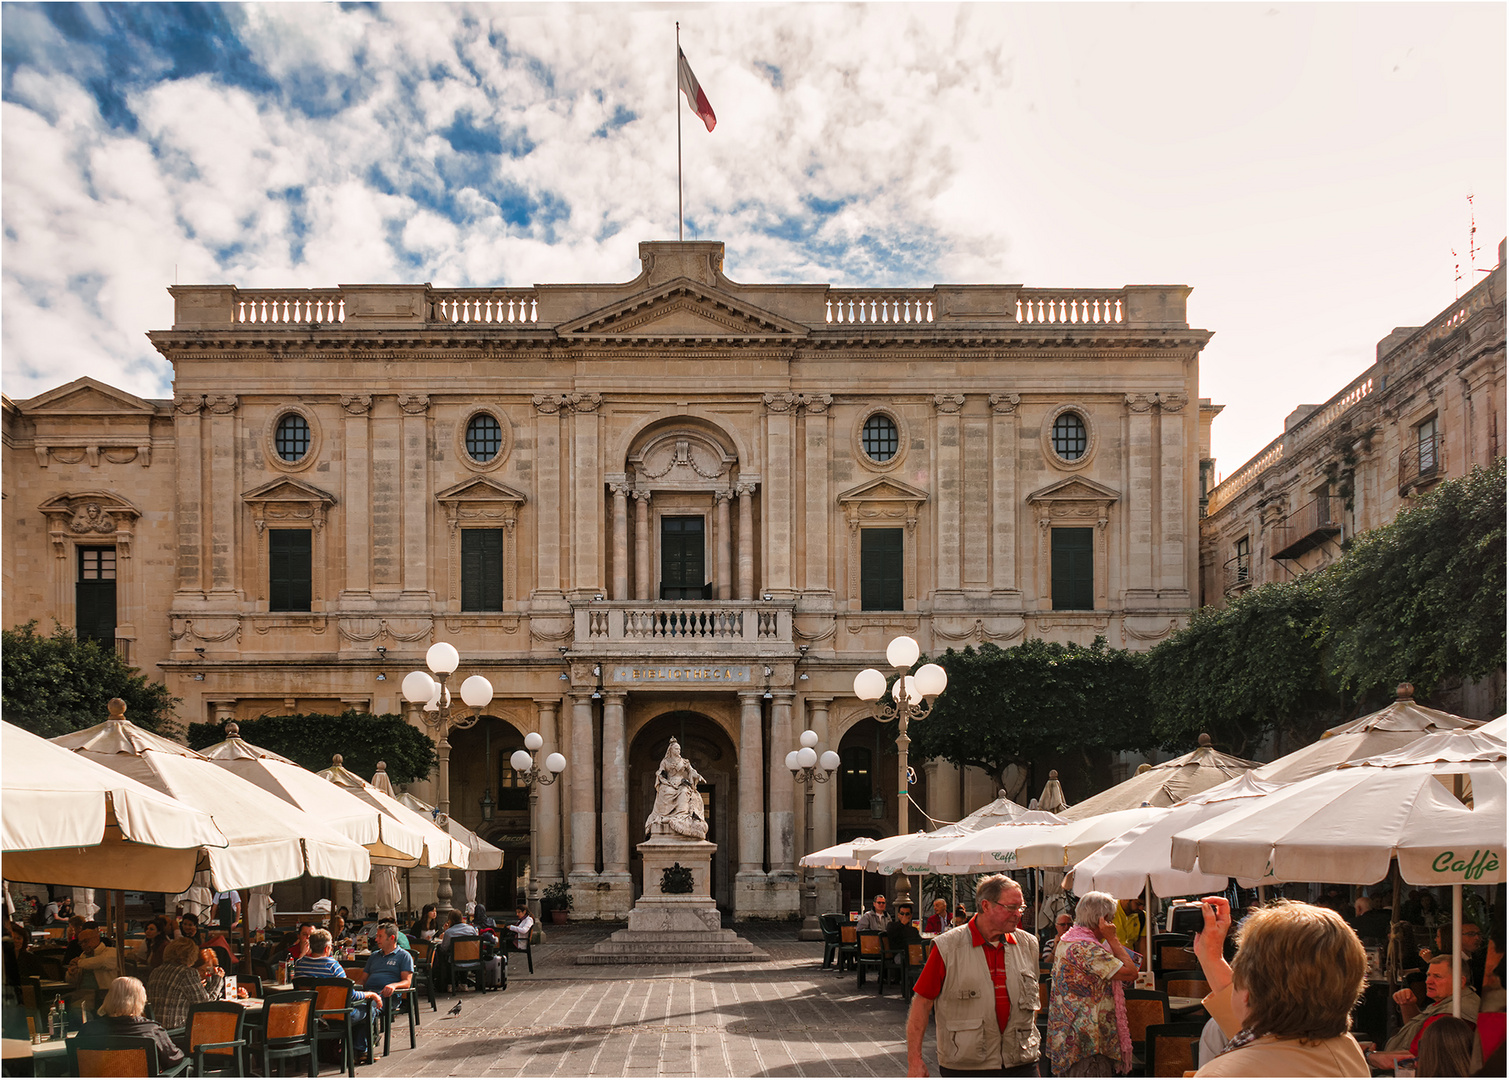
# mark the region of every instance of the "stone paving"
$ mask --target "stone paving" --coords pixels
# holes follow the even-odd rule
[[[738,927],[739,933],[770,954],[767,961],[742,963],[602,966],[576,965],[575,956],[619,927],[603,923],[547,927],[548,944],[535,948],[535,973],[530,976],[522,955],[512,953],[507,991],[440,996],[438,1013],[422,1003],[417,1047],[409,1050],[406,1021],[396,1026],[391,1056],[359,1071],[364,1076],[656,1077],[661,1076],[905,1076],[905,1003],[894,985],[878,996],[872,978],[861,991],[853,974],[821,969],[822,943],[796,941],[796,925]],[[930,1034],[925,1051],[931,1073],[937,1073]],[[459,999],[462,1013],[449,1019],[446,1011]]]

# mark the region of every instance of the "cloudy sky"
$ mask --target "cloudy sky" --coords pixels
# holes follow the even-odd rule
[[[0,118],[2,390],[20,400],[87,373],[144,396],[168,397],[172,373],[143,337],[172,323],[168,284],[225,282],[257,287],[396,281],[462,286],[627,280],[636,274],[638,241],[676,237],[675,19],[682,22],[682,44],[719,118],[711,135],[684,108],[686,237],[723,240],[734,280],[909,286],[968,281],[1083,288],[1162,282],[1191,284],[1190,323],[1217,332],[1202,361],[1202,394],[1228,406],[1214,433],[1219,471],[1229,473],[1276,435],[1295,404],[1326,400],[1372,360],[1379,337],[1432,317],[1477,279],[1469,249],[1469,209],[1476,212],[1479,269],[1494,265],[1505,228],[1505,7],[1500,4],[940,4],[98,5],[4,3]]]

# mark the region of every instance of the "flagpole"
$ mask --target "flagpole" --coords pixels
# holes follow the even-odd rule
[[[684,220],[682,186],[682,151],[681,110],[679,98],[680,93],[679,82],[680,58],[679,35],[679,19],[676,23],[676,44],[677,48],[676,67],[677,72],[674,107],[677,120],[678,180],[678,241],[684,240]]]

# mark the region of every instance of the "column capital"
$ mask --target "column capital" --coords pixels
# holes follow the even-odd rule
[[[412,415],[418,415],[427,412],[430,405],[430,396],[423,394],[400,394],[397,398],[397,402],[403,412]]]
[[[1187,402],[1187,396],[1179,393],[1160,393],[1156,395],[1161,411],[1172,413],[1181,411]]]
[[[958,414],[962,408],[966,398],[961,394],[936,394],[933,398],[933,402],[936,409],[940,414]]]
[[[618,498],[627,498],[631,494],[637,495],[630,487],[627,482],[610,483],[610,488],[614,496]]]
[[[1144,394],[1137,394],[1127,393],[1125,397],[1125,402],[1129,410],[1134,413],[1146,413],[1151,409],[1153,402],[1153,396]]]
[[[205,398],[203,394],[183,394],[174,399],[174,408],[176,412],[187,415],[197,414],[204,408]]]
[[[648,505],[651,501],[652,497],[652,492],[648,490],[633,490],[629,493],[633,498],[642,504]]]
[[[989,395],[989,403],[993,413],[1003,415],[1015,414],[1020,403],[1021,398],[1020,394],[1012,393],[999,393]]]
[[[605,689],[603,693],[605,701],[610,704],[622,707],[628,695],[628,690]]]
[[[367,415],[370,411],[372,400],[372,394],[360,394],[358,395],[343,395],[340,400],[342,406],[346,413],[354,416]]]
[[[736,494],[741,498],[753,495],[758,487],[758,482],[740,482],[735,487]]]
[[[204,400],[205,405],[213,414],[225,415],[234,413],[238,407],[239,401],[237,395],[207,395]]]

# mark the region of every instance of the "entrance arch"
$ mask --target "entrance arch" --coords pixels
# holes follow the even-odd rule
[[[718,845],[711,865],[710,882],[712,897],[721,911],[731,912],[733,896],[732,868],[737,868],[738,757],[732,741],[717,723],[702,713],[688,710],[672,710],[654,717],[642,726],[631,742],[628,773],[630,777],[629,806],[631,846],[630,868],[636,900],[643,892],[642,860],[636,847],[644,838],[643,825],[654,805],[654,778],[670,739],[677,738],[683,754],[706,782],[698,787],[704,797],[704,812],[709,824],[708,840]]]

